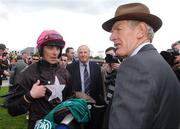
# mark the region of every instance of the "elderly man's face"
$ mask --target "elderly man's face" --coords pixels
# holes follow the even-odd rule
[[[80,48],[79,46],[78,53],[78,54],[80,62],[85,63],[87,63],[89,59],[90,55],[90,51],[88,47],[86,46],[81,46]]]
[[[111,33],[112,33],[110,37],[110,40],[114,42],[114,45],[116,49],[116,55],[121,57],[125,57],[130,56],[133,51],[137,46],[137,39],[138,29],[135,28],[137,27],[130,27],[129,23],[127,23],[129,22],[125,20],[123,21],[118,21],[115,23],[114,24],[112,28]]]

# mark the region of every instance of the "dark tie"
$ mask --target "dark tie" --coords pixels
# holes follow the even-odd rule
[[[85,93],[88,94],[89,94],[90,89],[89,84],[90,86],[90,79],[87,68],[87,64],[83,64],[85,68],[84,69],[84,85]]]

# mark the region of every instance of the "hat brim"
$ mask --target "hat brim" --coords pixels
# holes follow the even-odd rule
[[[133,20],[142,21],[146,23],[152,27],[154,31],[155,32],[160,29],[161,25],[162,27],[162,22],[160,18],[156,16],[151,14],[141,13],[128,13],[130,14],[121,15],[113,18],[107,21],[102,24],[102,28],[106,31],[110,32],[114,23],[117,21],[124,20]]]

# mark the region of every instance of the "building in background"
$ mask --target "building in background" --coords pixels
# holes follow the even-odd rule
[[[35,54],[37,51],[38,50],[34,47],[26,47],[26,48],[20,51],[20,53],[26,52],[30,54],[31,55]]]

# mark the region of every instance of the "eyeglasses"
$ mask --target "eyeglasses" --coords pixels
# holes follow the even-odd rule
[[[66,62],[68,60],[64,60],[62,59],[60,60]]]
[[[44,40],[53,39],[62,39],[64,38],[60,35],[56,34],[49,34],[45,36],[44,39]]]
[[[38,60],[40,59],[33,58],[33,60]]]

